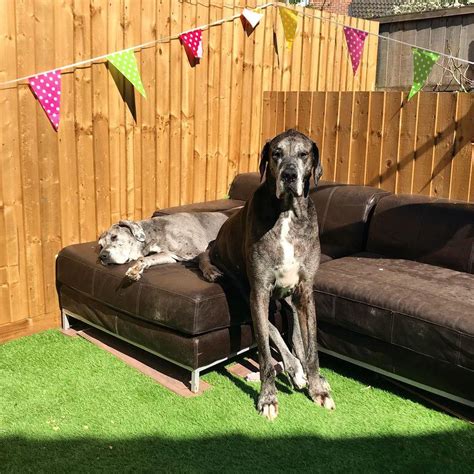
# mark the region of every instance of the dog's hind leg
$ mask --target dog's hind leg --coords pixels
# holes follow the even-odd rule
[[[176,257],[169,253],[161,252],[162,253],[153,254],[145,257],[141,257],[127,270],[126,275],[130,280],[138,281],[141,277],[144,271],[149,268],[153,266],[163,264],[176,262]]]
[[[285,372],[289,375],[294,386],[300,389],[304,388],[307,383],[306,377],[301,363],[290,351],[288,347],[277,328],[269,322],[269,330],[270,338],[277,348],[282,358]]]
[[[290,297],[284,299],[284,301],[288,306],[292,316],[292,335],[291,333],[292,348],[294,353],[303,366],[305,373],[307,372],[305,350],[302,337],[300,324],[298,316],[297,310]]]

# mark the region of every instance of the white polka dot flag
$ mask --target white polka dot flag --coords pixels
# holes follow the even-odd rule
[[[146,98],[146,93],[143,85],[141,79],[135,55],[133,50],[127,50],[125,51],[117,52],[107,56],[107,60],[124,75],[141,95]]]
[[[59,126],[60,112],[61,80],[61,70],[56,70],[54,71],[38,75],[37,75],[29,79],[29,84],[56,131],[57,131]]]
[[[279,11],[281,20],[283,24],[284,34],[286,40],[286,44],[287,48],[291,48],[296,35],[297,26],[298,20],[298,14],[296,11],[283,7],[279,7]]]
[[[434,65],[439,59],[440,55],[436,53],[417,48],[412,48],[413,58],[413,77],[414,75],[413,83],[407,100],[409,100],[421,90]]]
[[[351,60],[354,75],[355,75],[359,66],[363,51],[365,40],[368,34],[367,32],[353,28],[348,27],[344,26],[344,32],[349,53]]]
[[[193,57],[198,59],[202,58],[203,53],[202,40],[202,29],[196,29],[185,33],[182,33],[179,37],[182,43],[187,50],[191,55]]]
[[[241,17],[249,24],[252,29],[255,29],[258,24],[263,16],[264,15],[257,10],[253,10],[245,8],[242,12]]]

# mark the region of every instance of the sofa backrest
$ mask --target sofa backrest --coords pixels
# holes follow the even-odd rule
[[[439,199],[416,195],[390,195],[380,200],[377,205],[370,223],[367,247],[367,251],[395,258],[408,259],[470,273],[474,273],[474,204]]]
[[[324,181],[320,181],[316,189],[311,189],[310,194],[316,206],[318,214],[322,252],[332,257],[337,258],[365,250],[369,218],[378,200],[387,193],[379,189],[365,186],[347,185]],[[231,185],[229,193],[230,199],[237,200],[248,200],[260,184],[260,173],[244,173],[236,176]]]
[[[323,253],[334,258],[338,258],[356,253],[365,250],[369,220],[377,202],[388,193],[379,189],[366,186],[348,185],[321,181],[317,189],[313,189],[310,193],[317,210],[319,224],[321,248]]]
[[[236,175],[230,186],[229,193],[230,199],[237,200],[248,201],[260,184],[260,174],[257,172],[252,172],[250,173],[243,173]]]

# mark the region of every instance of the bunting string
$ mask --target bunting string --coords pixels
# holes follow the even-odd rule
[[[212,27],[220,25],[227,22],[231,22],[241,17],[240,13],[229,17],[224,18],[208,24],[198,26],[190,30],[184,31],[174,35],[165,37],[129,47],[114,53],[122,53],[128,51],[136,51],[152,47],[157,44],[166,43],[173,40],[178,40],[183,33],[188,33],[196,29],[206,30]],[[21,77],[0,83],[0,87],[3,87],[24,81],[59,70],[63,71],[99,62],[106,59],[115,52],[110,52],[105,54],[66,65],[56,67],[52,69]],[[468,64],[474,65],[474,61],[461,58],[403,41],[371,32],[359,29],[371,36],[375,36],[386,41],[391,41],[413,48],[421,49],[437,55],[445,57]],[[295,10],[299,16],[316,19],[332,23],[341,27],[354,28],[354,26],[344,24],[332,19]],[[270,2],[256,7],[256,9],[262,10],[272,6],[281,8],[287,5],[276,2]]]

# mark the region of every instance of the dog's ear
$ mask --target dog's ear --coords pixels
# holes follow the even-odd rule
[[[318,182],[321,177],[323,173],[323,170],[320,158],[319,150],[315,142],[313,141],[312,145],[313,165],[313,175],[315,186],[317,186]]]
[[[144,242],[146,239],[145,234],[143,229],[139,223],[127,220],[123,220],[119,221],[119,226],[123,226],[129,228],[132,234],[135,238],[136,240],[140,242]]]
[[[261,179],[262,180],[265,173],[269,158],[268,156],[270,147],[270,141],[268,141],[264,146],[261,153],[261,156],[259,168]]]

